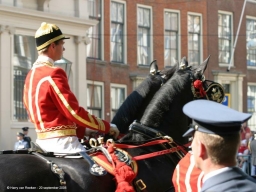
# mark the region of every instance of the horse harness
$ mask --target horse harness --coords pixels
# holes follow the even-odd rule
[[[210,80],[206,80],[204,75],[202,75],[200,79],[194,79],[193,75],[190,69],[192,67],[190,66],[186,67],[180,69],[189,69],[190,78],[191,82],[191,90],[194,97],[194,99],[201,99],[205,98],[205,99],[214,101],[220,103],[224,100],[225,94],[225,92],[223,86],[220,84]]]
[[[144,141],[137,143],[139,142],[128,142],[124,143],[117,141],[115,144],[116,147],[123,149],[131,149],[156,145],[161,145],[164,149],[159,151],[153,152],[150,153],[137,156],[133,156],[132,159],[137,161],[155,157],[161,155],[167,155],[171,153],[176,153],[180,160],[186,154],[188,150],[187,146],[191,144],[185,145],[181,146],[175,143],[171,137],[166,135],[164,133],[153,128],[151,128],[141,124],[140,122],[135,121],[129,126],[129,131],[134,132],[132,133],[137,133],[144,136],[149,139]],[[145,183],[144,183],[142,179],[136,178],[138,180],[134,180],[134,188],[135,186],[137,192],[145,192],[147,191],[147,187]]]

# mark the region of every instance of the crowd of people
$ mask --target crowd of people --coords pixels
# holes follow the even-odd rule
[[[256,163],[253,162],[254,156],[256,156],[256,144],[254,147],[256,133],[249,128],[247,124],[247,122],[244,122],[241,127],[240,135],[241,137],[240,148],[239,146],[237,157],[237,166],[241,168],[244,172],[252,176],[252,177],[256,177],[255,167]]]

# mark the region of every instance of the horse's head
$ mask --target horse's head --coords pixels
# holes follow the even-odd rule
[[[221,85],[217,83],[211,81],[205,80],[204,72],[207,67],[209,60],[209,56],[201,65],[196,65],[190,66],[187,61],[185,57],[184,57],[179,64],[179,68],[173,75],[159,90],[154,96],[145,111],[144,114],[140,120],[142,124],[147,126],[164,132],[175,140],[181,143],[185,143],[187,138],[182,138],[182,134],[186,131],[187,127],[191,121],[187,116],[183,113],[182,108],[185,104],[194,99],[208,99],[217,101],[221,102],[224,97],[224,91]]]
[[[220,84],[213,81],[207,80],[205,78],[204,73],[209,61],[210,55],[201,65],[197,66],[188,66],[188,68],[191,68],[192,76],[192,82],[191,89],[194,96],[194,99],[206,99],[218,102],[219,103],[221,103],[223,100],[225,95],[224,90],[224,89]]]
[[[143,80],[141,84],[129,95],[120,107],[117,112],[112,121],[112,123],[116,124],[119,129],[121,133],[127,133],[130,125],[133,121],[137,119],[138,121],[142,116],[143,114],[145,109],[153,97],[154,95],[160,88],[175,72],[178,68],[179,67],[175,67],[167,69],[162,70],[162,71],[158,69],[157,61],[155,60],[151,62],[148,76]]]

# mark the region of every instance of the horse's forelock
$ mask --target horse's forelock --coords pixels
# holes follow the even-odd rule
[[[175,66],[174,64],[174,66],[170,68],[166,68],[161,71],[161,74],[165,75],[165,79],[168,80],[171,78],[178,69],[179,67],[177,63]]]

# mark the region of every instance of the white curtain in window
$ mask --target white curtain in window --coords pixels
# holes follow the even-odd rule
[[[125,22],[124,21],[123,14],[124,16],[124,5],[119,3],[118,5],[117,16],[117,21],[121,23]]]
[[[124,102],[125,98],[125,89],[123,88],[118,88],[112,87],[111,90],[111,103],[112,107],[111,108],[115,110],[117,110],[121,105]]]
[[[256,108],[255,104],[256,98],[256,86],[254,85],[250,85],[248,86],[247,95],[247,108],[249,113],[252,113],[252,116],[250,120],[249,118],[248,125],[251,129],[256,130]]]

